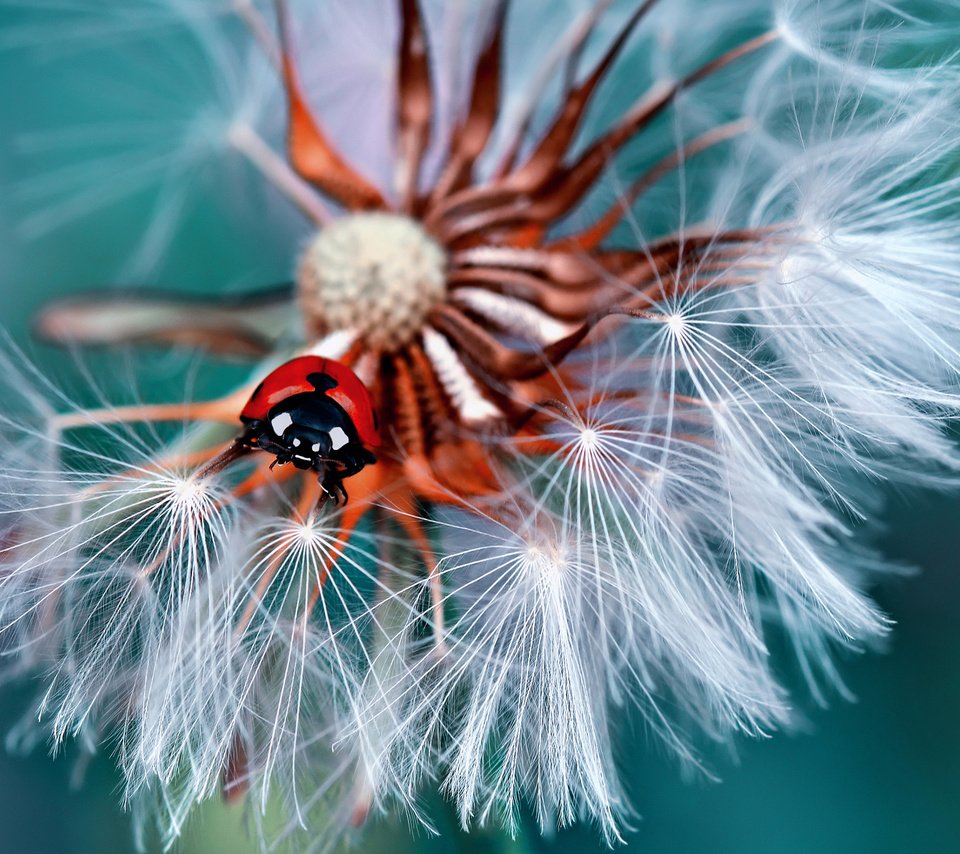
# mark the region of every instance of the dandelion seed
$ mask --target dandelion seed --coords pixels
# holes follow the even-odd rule
[[[142,2],[145,16],[78,0],[68,10],[92,37],[139,44],[145,33],[189,40],[199,79],[142,100],[172,120],[102,127],[58,142],[87,143],[109,131],[118,155],[23,186],[28,231],[55,227],[125,193],[162,185],[130,270],[143,277],[167,250],[197,190],[219,197],[213,175],[250,176],[286,218],[230,200],[253,219],[241,241],[265,241],[275,223],[299,253],[294,282],[259,293],[189,300],[137,291],[82,295],[44,308],[36,328],[46,339],[73,347],[151,344],[252,361],[247,380],[215,399],[122,404],[87,374],[100,405],[80,406],[10,348],[0,368],[14,406],[0,414],[0,636],[14,671],[46,674],[37,710],[46,734],[117,744],[129,800],[172,846],[196,803],[219,793],[250,799],[259,822],[275,793],[288,806],[282,839],[306,830],[312,847],[325,850],[377,812],[403,811],[430,827],[420,795],[439,786],[467,828],[532,810],[544,830],[590,818],[609,844],[622,839],[631,813],[615,758],[620,725],[637,715],[688,765],[701,768],[698,739],[765,734],[792,721],[767,643],[772,631],[785,634],[817,701],[842,684],[831,658],[835,647],[864,647],[889,627],[864,590],[883,564],[854,540],[866,482],[884,478],[944,485],[955,480],[959,460],[942,427],[957,411],[960,232],[955,215],[956,63],[928,60],[935,34],[919,15],[863,1],[573,3],[571,18],[535,4],[398,2],[387,15],[354,3]],[[270,397],[292,361],[337,366],[315,375],[369,396],[380,422],[365,433],[354,405],[299,375]],[[23,51],[60,7],[42,0],[0,46]],[[298,392],[343,418],[306,423],[302,411],[269,409]],[[925,52],[924,67],[898,66],[894,51]],[[82,46],[74,37],[41,41],[52,54]],[[375,428],[383,442],[349,460]]]

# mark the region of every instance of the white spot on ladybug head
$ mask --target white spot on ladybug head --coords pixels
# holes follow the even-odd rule
[[[294,438],[292,443],[294,447],[299,447],[301,444],[301,440],[298,438]]]
[[[317,443],[312,446],[312,451],[315,453],[319,453],[321,449],[321,447],[319,443]]]
[[[330,432],[331,445],[333,450],[338,450],[349,443],[349,438],[342,427],[336,426]]]
[[[271,428],[277,437],[282,437],[285,430],[289,428],[293,422],[292,416],[288,413],[280,413],[271,420]]]
[[[324,227],[307,247],[299,265],[298,282],[301,306],[305,313],[308,328],[317,335],[325,335],[340,330],[352,330],[372,350],[393,351],[407,344],[423,326],[429,312],[444,300],[446,291],[446,256],[440,246],[413,220],[400,215],[372,212],[346,216]]]

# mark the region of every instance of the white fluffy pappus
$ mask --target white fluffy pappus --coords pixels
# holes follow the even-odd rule
[[[399,808],[430,826],[419,800],[426,786],[439,785],[466,827],[499,819],[515,831],[521,809],[531,808],[544,831],[582,819],[595,821],[608,844],[623,838],[631,814],[617,757],[618,732],[637,714],[686,764],[700,766],[698,739],[765,734],[796,719],[773,644],[784,635],[818,702],[843,685],[832,659],[838,648],[862,650],[890,628],[865,591],[885,565],[856,538],[878,480],[953,487],[960,460],[943,427],[958,411],[960,230],[957,218],[957,68],[938,40],[957,29],[955,19],[937,30],[916,10],[857,0],[727,3],[660,0],[601,90],[586,127],[604,129],[646,91],[667,92],[746,34],[767,46],[679,90],[668,111],[611,166],[561,234],[592,222],[604,196],[628,208],[609,242],[656,255],[666,241],[676,249],[650,286],[608,270],[607,282],[632,308],[602,319],[566,364],[557,400],[526,400],[521,389],[498,389],[530,410],[541,432],[484,436],[501,488],[485,502],[450,499],[456,510],[377,504],[385,526],[352,529],[341,511],[318,514],[279,482],[237,491],[237,472],[195,478],[189,454],[232,433],[194,426],[169,436],[116,424],[110,409],[89,413],[12,357],[0,365],[10,395],[26,409],[0,414],[0,638],[13,671],[43,669],[49,681],[39,709],[55,740],[82,734],[92,746],[117,735],[129,800],[142,800],[172,846],[197,800],[248,790],[259,818],[277,791],[288,806],[283,839],[322,824],[329,832],[306,843],[323,850],[371,813]],[[106,180],[116,158],[43,177],[22,198],[36,207],[27,227],[42,231],[133,189],[160,187],[131,270],[148,270],[176,240],[195,176],[228,176],[235,164],[322,224],[340,213],[307,189],[282,158],[282,94],[269,63],[277,42],[266,4],[143,1],[146,18],[80,1],[70,6],[101,37],[137,47],[160,32],[187,33],[207,85],[176,92],[157,126],[96,127],[71,139],[86,145],[108,134],[122,147],[117,183]],[[398,14],[377,15],[378,3],[292,4],[304,88],[339,147],[391,192]],[[540,25],[548,4],[515,3],[508,14],[502,114],[476,172],[488,179],[517,129],[528,128],[520,152],[532,151],[559,100],[570,54],[594,60],[638,4],[570,1]],[[438,102],[436,133],[421,176],[424,186],[439,173],[492,5],[424,2]],[[460,299],[536,350],[570,330],[538,309],[481,291]],[[424,333],[426,357],[452,368],[439,379],[473,428],[501,415],[443,335]],[[236,218],[243,240],[286,225]],[[33,24],[0,40],[7,49],[28,48]],[[638,174],[652,175],[650,193],[637,200],[628,191]],[[429,531],[426,548],[408,535],[411,518]],[[585,44],[577,37],[599,13],[608,13]],[[81,43],[69,38],[46,46],[68,54]],[[63,4],[41,0],[31,22]]]
[[[457,805],[464,828],[498,816],[514,828],[521,799],[529,799],[543,828],[562,826],[586,815],[596,819],[609,842],[620,837],[616,816],[625,805],[610,744],[609,696],[632,675],[629,661],[611,650],[622,652],[633,618],[616,575],[574,530],[561,530],[562,521],[519,504],[500,519],[485,515],[480,507],[473,512],[451,511],[434,522],[444,553],[437,570],[448,592],[444,610],[451,616],[440,646],[423,640],[423,615],[412,612],[384,642],[374,669],[377,690],[353,727],[369,752],[368,764],[401,781],[415,794],[425,777],[436,777]],[[415,599],[429,595],[420,584],[406,592]],[[402,655],[410,662],[403,668],[384,665]]]
[[[200,477],[189,459],[200,449],[231,435],[234,428],[119,423],[123,408],[90,409],[78,406],[10,346],[2,362],[6,393],[21,404],[0,415],[0,435],[8,447],[0,497],[0,639],[9,675],[40,671],[48,684],[10,742],[28,748],[44,735],[56,745],[73,735],[92,753],[107,739],[115,743],[125,776],[124,801],[133,807],[144,845],[157,828],[163,847],[173,846],[196,802],[223,792],[231,798],[250,791],[262,814],[276,797],[288,803],[292,823],[280,836],[302,831],[319,802],[325,821],[348,832],[380,799],[358,750],[338,747],[358,711],[372,654],[366,645],[379,620],[376,602],[402,601],[384,587],[383,570],[405,588],[413,579],[401,560],[386,564],[369,533],[353,531],[347,540],[335,514],[316,515],[313,504],[297,509],[281,486],[270,486],[239,500],[234,490],[257,472]]]
[[[69,400],[35,369],[26,373],[6,355],[2,361],[10,406],[0,418],[0,429],[10,450],[4,481],[1,614],[6,649],[49,671],[50,686],[38,705],[41,718],[49,718],[55,740],[83,732],[93,718],[123,719],[131,690],[155,664],[163,639],[183,600],[230,536],[234,514],[222,505],[215,483],[198,484],[189,468],[165,461],[154,436],[99,424],[91,437],[76,429],[89,423],[87,410],[70,409]]]

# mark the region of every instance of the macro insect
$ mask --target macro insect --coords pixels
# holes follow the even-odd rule
[[[237,458],[259,449],[276,456],[271,466],[290,464],[300,470],[317,472],[325,498],[332,498],[335,504],[349,500],[343,481],[377,461],[372,449],[380,446],[379,425],[370,392],[352,370],[339,362],[317,356],[297,357],[281,365],[270,373],[255,389],[239,416],[244,428],[233,444],[208,466],[207,473],[221,469]]]

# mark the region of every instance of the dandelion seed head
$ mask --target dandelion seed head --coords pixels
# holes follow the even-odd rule
[[[315,521],[312,518],[297,525],[295,531],[301,542],[307,547],[312,547],[318,545],[320,537]]]
[[[321,335],[345,329],[354,330],[369,347],[390,352],[405,344],[423,327],[426,316],[445,296],[445,253],[416,223],[407,217],[380,213],[363,213],[347,216],[324,227],[308,246],[301,259],[298,278],[300,297],[308,325]]]
[[[865,592],[882,563],[853,539],[873,506],[864,482],[954,483],[960,460],[942,427],[957,411],[960,232],[956,218],[956,71],[952,60],[912,69],[896,64],[898,50],[932,44],[932,30],[895,5],[858,0],[622,3],[572,1],[547,21],[539,4],[404,2],[388,15],[346,0],[286,3],[285,28],[258,3],[142,0],[147,16],[74,0],[76,20],[134,40],[175,29],[189,41],[203,85],[173,85],[161,136],[143,122],[114,135],[129,166],[112,186],[108,161],[40,186],[35,226],[49,227],[136,189],[161,187],[136,270],[163,255],[204,175],[231,163],[290,207],[290,222],[252,207],[252,235],[280,225],[290,249],[307,233],[293,286],[238,300],[90,300],[45,314],[45,333],[75,345],[112,341],[194,347],[257,362],[238,386],[214,400],[116,404],[88,372],[95,408],[79,407],[38,371],[0,356],[1,376],[28,413],[0,414],[0,635],[18,670],[42,669],[48,680],[36,707],[51,735],[117,743],[129,799],[149,802],[167,844],[174,842],[195,803],[220,791],[247,792],[258,818],[279,791],[287,809],[284,840],[305,828],[321,849],[372,812],[398,809],[431,826],[418,801],[427,787],[438,785],[468,827],[532,810],[544,831],[589,817],[612,844],[630,820],[618,765],[619,731],[637,716],[689,767],[701,768],[697,741],[766,734],[794,720],[770,637],[785,637],[818,702],[840,683],[834,650],[868,646],[889,624]],[[376,462],[345,479],[350,501],[334,508],[315,478],[237,441],[238,414],[269,368],[305,352],[343,361],[367,384],[383,429]],[[34,26],[0,43],[36,38]]]
[[[189,475],[174,480],[171,485],[173,493],[179,500],[181,506],[186,510],[196,511],[209,505],[210,489],[208,485],[198,479],[193,475]]]

